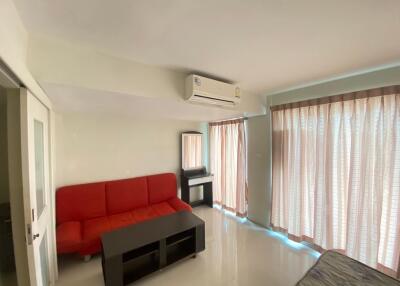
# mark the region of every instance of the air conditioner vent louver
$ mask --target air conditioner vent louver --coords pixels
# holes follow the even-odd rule
[[[216,98],[195,94],[194,96],[197,97],[203,98],[207,100],[211,100],[216,102],[227,103],[234,105],[235,103],[234,101],[230,100],[228,100]]]
[[[195,75],[189,75],[186,80],[186,99],[190,102],[212,105],[227,107],[232,107],[240,103],[240,90],[237,86],[230,84],[218,81]]]

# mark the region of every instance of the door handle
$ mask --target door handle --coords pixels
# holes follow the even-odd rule
[[[39,234],[34,234],[33,236],[33,240],[34,240],[39,237]]]

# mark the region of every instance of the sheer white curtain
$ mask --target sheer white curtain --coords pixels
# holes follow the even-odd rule
[[[400,248],[400,88],[397,86],[372,92],[385,94],[381,96],[361,96],[352,100],[339,100],[329,103],[293,106],[272,112],[273,124],[273,197],[271,222],[274,228],[287,232],[292,239],[309,241],[321,249],[337,249],[354,258],[393,276],[398,274]]]
[[[214,202],[218,204],[224,208],[234,212],[239,216],[247,216],[247,192],[246,147],[244,119],[235,120],[215,123],[210,123],[209,127],[210,145],[210,171],[214,174],[213,189]]]

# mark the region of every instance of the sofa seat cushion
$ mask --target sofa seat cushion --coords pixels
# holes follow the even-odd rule
[[[100,240],[100,236],[104,233],[110,230],[111,230],[111,226],[107,217],[100,217],[102,218],[98,218],[89,220],[83,222],[83,240],[86,242],[94,240]]]
[[[154,210],[159,216],[162,216],[174,213],[176,212],[176,210],[170,206],[167,202],[163,202],[161,203],[151,205],[151,206]]]
[[[101,251],[101,235],[106,232],[111,230],[111,226],[109,222],[108,217],[100,217],[102,218],[97,218],[89,220],[83,222],[83,240],[82,247],[79,251],[81,255],[90,255]]]
[[[169,205],[175,209],[177,211],[187,211],[191,212],[192,211],[192,207],[188,204],[179,199],[180,198],[175,197],[175,198],[168,200]]]
[[[115,229],[124,227],[135,223],[136,222],[131,213],[129,212],[124,212],[126,213],[117,214],[109,216],[108,215],[108,219],[111,229]]]
[[[82,242],[81,223],[75,221],[73,222],[66,222],[59,225],[56,230],[57,252],[60,253],[65,253],[78,251],[80,249]]]
[[[141,222],[143,221],[152,219],[159,216],[157,212],[151,207],[146,207],[142,208],[136,209],[130,212],[133,218],[136,222]]]

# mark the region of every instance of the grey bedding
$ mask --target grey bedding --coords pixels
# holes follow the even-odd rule
[[[334,251],[328,251],[321,255],[321,256],[316,263],[295,286],[299,286],[348,286],[400,286],[400,281],[390,277],[372,268],[353,259]]]

